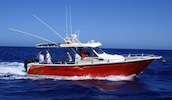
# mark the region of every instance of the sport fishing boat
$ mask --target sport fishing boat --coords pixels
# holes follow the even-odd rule
[[[128,56],[124,56],[115,54],[114,55],[105,53],[102,49],[98,47],[102,45],[100,42],[96,42],[92,40],[86,43],[82,43],[77,39],[75,34],[72,34],[70,38],[69,37],[67,42],[66,40],[65,42],[58,45],[61,48],[69,48],[74,55],[74,60],[70,62],[54,62],[51,64],[41,64],[37,62],[28,63],[27,65],[28,69],[27,73],[30,74],[39,75],[43,75],[62,76],[84,76],[99,77],[114,76],[119,75],[124,76],[137,75],[143,71],[153,60],[162,58],[160,56],[150,55],[146,55],[142,54],[138,55],[133,55],[129,54]],[[39,48],[43,48],[47,47],[48,48],[52,47],[56,48],[57,45],[53,44],[38,44],[37,47]],[[82,49],[83,50],[89,54],[84,56],[81,53]]]
[[[27,72],[27,74],[34,75],[38,75],[59,76],[85,76],[96,77],[117,76],[124,76],[137,75],[139,74],[153,61],[161,58],[161,56],[151,55],[153,54],[147,55],[143,54],[137,55],[139,54],[129,54],[125,56],[116,54],[109,54],[103,51],[100,47],[102,44],[93,40],[83,43],[79,40],[76,34],[71,34],[70,36],[66,35],[66,36],[67,37],[63,38],[59,34],[44,22],[40,19],[38,17],[34,16],[37,19],[41,22],[60,37],[64,40],[64,42],[59,44],[56,43],[38,36],[33,35],[29,33],[10,28],[9,27],[10,30],[22,33],[42,39],[52,43],[45,43],[37,44],[36,47],[39,48],[58,48],[56,47],[63,48],[69,48],[70,52],[70,55],[73,55],[73,60],[69,61],[55,61],[49,64],[41,63],[34,59],[29,59],[25,61],[25,68]]]

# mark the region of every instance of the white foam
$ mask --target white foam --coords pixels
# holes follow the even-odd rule
[[[86,76],[37,76],[37,78],[41,78],[40,77],[47,79],[53,79],[58,81],[59,80],[101,80],[116,81],[129,81],[133,79],[133,77],[137,76],[136,75],[124,76],[119,76],[121,75],[117,76],[112,76],[114,75],[103,77],[92,77],[88,75]]]
[[[23,66],[24,66],[24,64],[19,62],[0,62],[0,79],[12,80],[19,79],[28,79],[37,80],[48,79],[52,79],[56,81],[61,80],[102,80],[115,81],[119,81],[132,80],[135,75],[127,76],[114,76],[98,77],[92,77],[88,75],[86,76],[73,76],[69,77],[65,76],[45,76],[31,75],[27,75]]]
[[[25,70],[23,66],[25,65],[23,63],[15,62],[1,62],[0,65],[0,73],[3,74],[11,74],[22,75],[26,75],[26,72],[23,70]]]

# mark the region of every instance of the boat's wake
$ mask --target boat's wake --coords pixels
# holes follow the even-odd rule
[[[15,62],[0,62],[0,79],[8,80],[23,79],[41,80],[47,79],[58,80],[102,80],[117,81],[125,81],[132,80],[135,75],[127,76],[128,77],[124,76],[115,76],[99,77],[90,77],[89,75],[87,76],[78,77],[78,76],[69,77],[61,76],[39,76],[27,75],[23,66],[25,65],[23,63]]]

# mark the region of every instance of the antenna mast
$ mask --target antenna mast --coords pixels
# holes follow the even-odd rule
[[[69,15],[70,19],[70,23],[71,35],[72,33],[72,26],[71,13],[71,7],[69,5],[69,11],[70,17]]]
[[[78,33],[78,39],[79,41],[80,30],[79,28]]]
[[[68,11],[67,13],[67,7],[66,5],[66,29],[65,34],[67,38],[68,28],[68,19],[67,21],[68,17],[67,18],[68,14],[67,15]]]

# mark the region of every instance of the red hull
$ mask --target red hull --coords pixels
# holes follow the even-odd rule
[[[76,66],[70,65],[72,66],[50,66],[45,64],[41,65],[32,65],[30,69],[28,70],[28,74],[40,75],[44,75],[61,76],[86,76],[88,75],[92,77],[103,77],[113,75],[119,75],[126,76],[133,75],[133,74],[137,75],[143,71],[153,60],[154,59],[150,59],[150,60],[139,61],[131,62],[120,63],[110,64],[102,64],[92,65]]]

